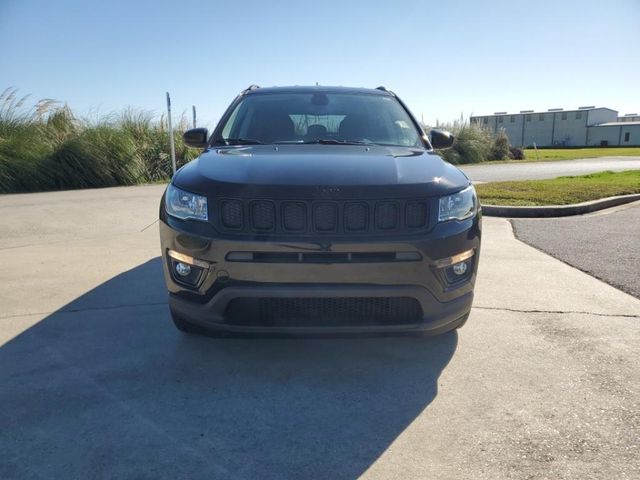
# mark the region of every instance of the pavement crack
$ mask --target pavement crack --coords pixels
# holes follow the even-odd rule
[[[135,303],[100,307],[80,308],[62,308],[57,310],[44,312],[34,312],[19,314],[0,316],[0,320],[22,317],[25,317],[39,315],[49,315],[61,313],[77,313],[93,311],[102,311],[113,310],[122,308],[166,305],[168,302]]]
[[[505,311],[518,313],[551,314],[577,314],[594,316],[607,317],[640,318],[640,315],[634,314],[610,314],[593,312],[569,310],[552,310],[530,309],[519,309],[503,307],[472,306],[473,309],[501,311]]]
[[[146,230],[156,224],[159,220],[157,218],[155,221],[145,227],[141,230],[140,229],[140,233],[144,232]]]

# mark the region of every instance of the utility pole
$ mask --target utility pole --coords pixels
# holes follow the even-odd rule
[[[192,105],[192,109],[193,123],[193,128],[196,128],[196,109],[195,105]]]
[[[176,163],[175,148],[173,132],[171,114],[171,102],[169,92],[166,92],[166,96],[168,117],[168,126],[170,145],[172,165],[173,174],[175,175],[176,171]]]

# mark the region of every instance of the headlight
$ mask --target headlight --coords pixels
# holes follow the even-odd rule
[[[165,209],[168,214],[181,219],[193,219],[205,221],[208,220],[207,197],[184,191],[170,184],[169,185],[166,192],[165,201]]]
[[[442,222],[453,219],[462,220],[472,217],[476,212],[477,208],[477,202],[476,193],[474,188],[472,185],[457,193],[439,198],[439,214],[438,218],[439,222]]]

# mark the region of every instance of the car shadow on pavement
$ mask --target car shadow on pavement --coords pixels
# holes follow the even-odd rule
[[[173,328],[166,303],[159,257],[108,280],[0,347],[0,478],[9,478],[287,478],[354,479],[366,471],[437,395],[437,380],[457,348],[456,332],[437,337],[246,339],[216,339],[186,335]]]

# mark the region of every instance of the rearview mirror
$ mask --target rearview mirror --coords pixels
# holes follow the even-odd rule
[[[183,136],[183,140],[185,144],[189,147],[198,148],[207,148],[208,128],[194,128],[184,132]]]
[[[452,146],[454,142],[454,136],[450,132],[442,130],[436,129],[432,129],[430,132],[430,143],[434,149],[441,149],[448,148]]]

